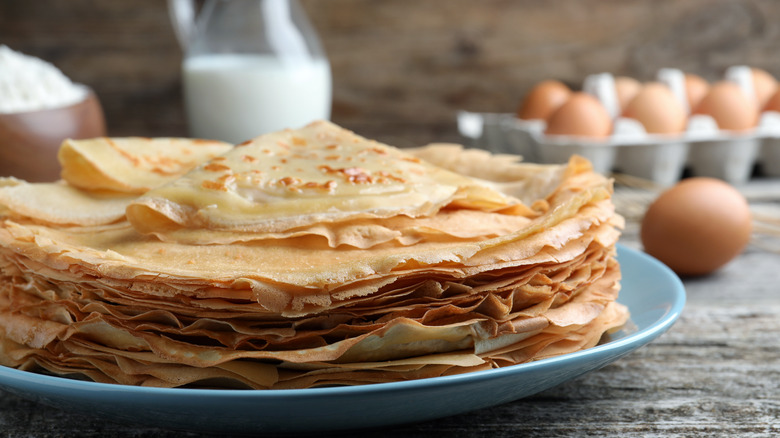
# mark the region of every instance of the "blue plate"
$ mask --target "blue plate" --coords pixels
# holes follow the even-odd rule
[[[290,390],[222,390],[149,388],[95,383],[43,375],[0,367],[0,388],[19,396],[52,406],[124,422],[174,429],[221,433],[259,433],[272,434],[369,428],[435,419],[508,402],[532,395],[599,368],[618,359],[653,340],[670,328],[682,311],[685,300],[685,289],[678,277],[664,265],[640,252],[619,245],[618,254],[624,276],[619,301],[627,306],[631,313],[630,327],[611,335],[609,341],[587,350],[535,362],[486,371],[412,381],[359,386]]]

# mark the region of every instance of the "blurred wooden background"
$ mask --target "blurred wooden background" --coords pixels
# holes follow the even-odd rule
[[[773,0],[480,0],[302,0],[304,6],[319,33],[331,61],[334,77],[333,121],[360,133],[401,147],[433,141],[459,141],[454,120],[458,109],[494,112],[513,111],[523,94],[537,81],[554,77],[578,88],[587,74],[609,72],[651,80],[659,68],[676,67],[716,80],[728,66],[740,64],[758,66],[780,76],[780,2]],[[0,43],[52,62],[74,80],[94,87],[106,111],[110,135],[187,135],[180,89],[180,49],[175,41],[164,0],[35,0],[1,0],[0,5]]]

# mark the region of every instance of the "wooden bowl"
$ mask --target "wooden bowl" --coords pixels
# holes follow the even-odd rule
[[[103,111],[97,96],[90,89],[86,98],[81,102],[65,107],[17,113],[0,113],[0,176],[12,176],[32,182],[46,182],[58,180],[60,176],[60,166],[57,159],[57,152],[62,141],[68,138],[76,139],[106,136],[106,126]]]

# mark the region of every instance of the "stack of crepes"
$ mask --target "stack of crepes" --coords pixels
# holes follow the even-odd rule
[[[60,151],[63,180],[55,183],[29,183],[6,177],[0,186],[0,363],[6,366],[127,385],[278,389],[400,381],[489,369],[565,354],[596,345],[604,334],[626,323],[628,310],[617,302],[620,272],[615,247],[623,220],[613,211],[611,181],[593,171],[586,160],[575,157],[566,165],[527,165],[515,158],[443,143],[414,149],[398,149],[366,139],[323,120],[298,129],[267,134],[236,146],[200,140],[125,138],[65,141]]]

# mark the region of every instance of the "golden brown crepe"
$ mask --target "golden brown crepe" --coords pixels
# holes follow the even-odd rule
[[[76,188],[61,181],[53,183],[30,183],[3,177],[0,181],[0,214],[5,210],[7,217],[21,217],[35,221],[55,225],[82,225],[86,226],[106,224],[125,220],[125,210],[130,203],[135,200],[136,196],[119,193],[114,194],[89,192]]]
[[[261,136],[240,145],[224,155],[215,158],[170,184],[147,192],[127,209],[128,220],[141,232],[161,234],[183,228],[235,232],[281,232],[300,227],[346,220],[368,218],[387,218],[402,215],[410,217],[429,216],[450,205],[466,208],[494,211],[520,204],[502,193],[475,180],[430,164],[400,150],[362,137],[325,121],[319,121],[298,130],[287,130]]]
[[[614,250],[622,220],[613,210],[610,181],[593,172],[588,162],[575,156],[568,165],[541,166],[443,144],[402,151],[361,138],[330,123],[320,122],[303,128],[264,136],[213,159],[205,159],[186,175],[128,201],[122,197],[103,200],[66,183],[24,189],[43,192],[65,189],[86,197],[83,208],[113,212],[115,202],[126,202],[128,218],[87,221],[53,205],[46,212],[34,199],[2,194],[28,183],[0,185],[0,362],[4,365],[65,375],[81,375],[100,382],[173,387],[182,386],[288,388],[371,383],[431,377],[517,364],[587,348],[628,319],[626,309],[617,303],[620,273]],[[315,176],[318,166],[346,170],[347,157],[372,157],[361,163],[362,174],[374,178],[385,172],[394,178],[373,185],[343,177],[332,190],[287,190],[271,183],[302,168],[300,181],[334,177],[327,172]],[[227,178],[225,191],[203,184],[215,175],[251,174],[256,170],[261,180],[241,185]],[[269,149],[268,160],[244,160]],[[324,151],[342,151],[341,161],[330,158]],[[277,161],[286,150],[299,156]],[[222,162],[231,170],[211,168]]]
[[[219,141],[181,138],[152,138],[138,137],[116,138],[102,137],[98,138],[77,140],[69,139],[65,140],[59,150],[58,157],[62,170],[62,178],[74,187],[90,191],[98,191],[103,190],[139,194],[174,180],[204,161],[224,153],[231,149],[232,145]]]

